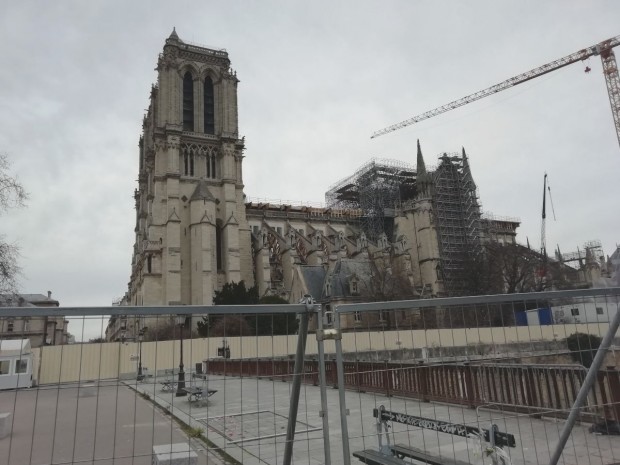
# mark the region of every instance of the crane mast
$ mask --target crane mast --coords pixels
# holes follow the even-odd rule
[[[518,75],[485,89],[446,104],[434,109],[382,129],[373,133],[371,138],[375,138],[414,124],[510,88],[569,65],[586,59],[592,56],[600,55],[601,59],[613,116],[617,137],[620,145],[620,79],[616,60],[612,49],[620,44],[620,36],[616,36],[600,43],[586,48]]]
[[[541,232],[541,253],[542,259],[541,280],[541,287],[543,286],[546,278],[547,270],[547,262],[546,239],[546,201],[547,179],[547,173],[544,174],[543,191],[542,211]]]

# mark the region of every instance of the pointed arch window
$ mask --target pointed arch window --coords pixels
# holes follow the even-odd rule
[[[183,174],[187,176],[194,176],[194,153],[192,152],[185,151],[183,154],[183,165],[184,171],[183,169]]]
[[[194,131],[194,102],[193,81],[193,77],[189,71],[185,73],[183,80],[183,130],[188,131]]]
[[[214,88],[213,83],[211,77],[207,76],[204,82],[204,132],[207,134],[215,134],[214,109]]]

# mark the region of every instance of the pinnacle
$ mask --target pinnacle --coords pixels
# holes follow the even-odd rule
[[[169,39],[178,40],[180,40],[178,34],[176,33],[176,29],[177,28],[173,27],[173,30],[169,37]]]
[[[417,174],[418,178],[422,175],[426,174],[426,170],[419,139],[418,138],[417,145]]]

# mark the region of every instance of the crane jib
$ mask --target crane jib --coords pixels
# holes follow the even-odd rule
[[[495,85],[416,116],[392,125],[373,133],[371,139],[411,125],[465,105],[472,102],[515,86],[579,61],[582,61],[592,56],[600,55],[604,61],[610,54],[613,58],[612,48],[620,45],[620,36],[615,36],[596,45],[586,48],[554,61],[543,65],[521,74],[508,79]],[[618,130],[618,118],[617,111],[612,102],[612,109]],[[619,80],[617,68],[616,67],[614,76],[606,76],[606,78]],[[620,132],[617,133],[620,143]]]

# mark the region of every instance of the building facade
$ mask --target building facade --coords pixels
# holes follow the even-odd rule
[[[51,316],[49,317],[26,317],[6,318],[0,319],[0,340],[17,339],[28,339],[30,342],[30,347],[36,348],[45,345],[61,345],[69,343],[68,322],[63,316]],[[48,291],[47,295],[39,294],[30,294],[0,295],[0,307],[59,307],[59,302],[51,297],[51,292]]]
[[[463,292],[461,280],[466,264],[464,253],[479,253],[481,243],[490,240],[514,243],[518,221],[483,217],[466,153],[440,155],[438,168],[428,171],[418,141],[416,165],[392,161],[372,161],[327,191],[325,208],[250,202],[245,201],[242,171],[244,139],[239,137],[237,111],[237,78],[226,51],[186,44],[173,32],[166,41],[157,66],[157,84],[153,86],[140,140],[138,188],[135,192],[136,220],[131,279],[123,303],[130,305],[210,305],[215,292],[228,282],[245,281],[248,286],[257,285],[260,295],[275,294],[295,303],[306,293],[328,306],[336,302],[459,295]],[[117,336],[129,327],[117,318],[108,333]],[[382,326],[379,314],[376,324]]]
[[[250,253],[250,232],[246,219],[243,199],[242,164],[244,141],[239,138],[237,120],[237,77],[231,68],[227,52],[199,47],[184,43],[174,31],[167,40],[157,65],[158,81],[152,89],[150,103],[143,124],[143,134],[140,139],[139,186],[135,193],[136,221],[131,280],[126,302],[133,305],[178,305],[211,303],[215,289],[230,281],[252,281]]]

